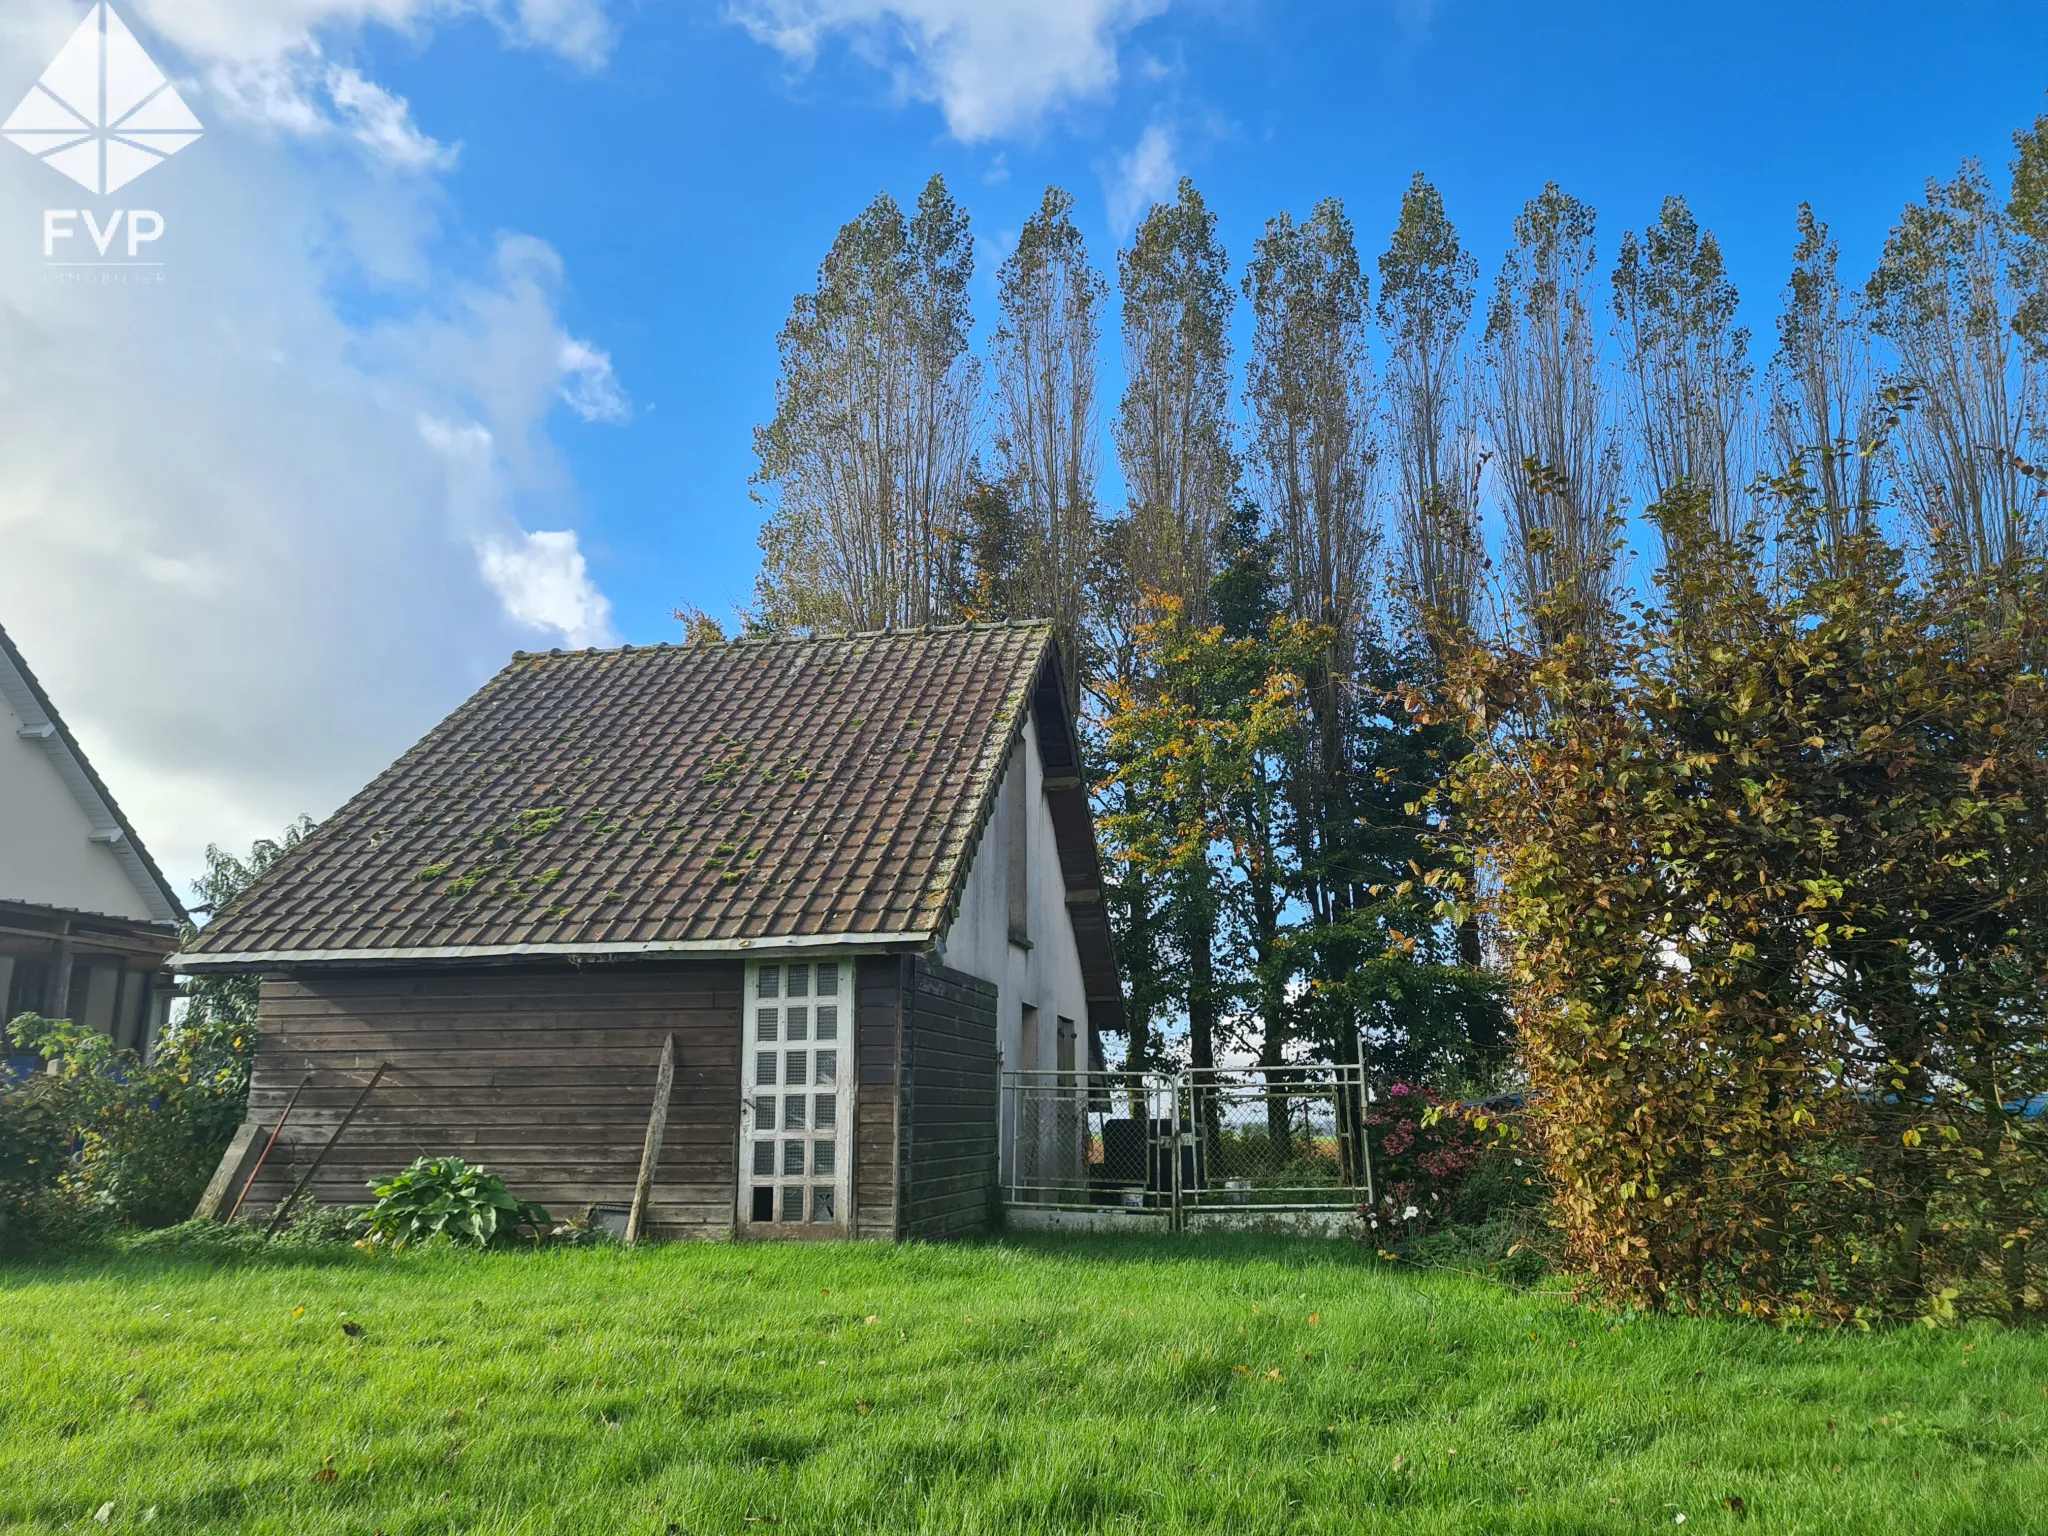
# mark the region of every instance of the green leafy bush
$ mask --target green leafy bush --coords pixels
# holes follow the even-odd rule
[[[525,1227],[536,1242],[546,1237],[551,1219],[542,1207],[516,1199],[497,1176],[454,1157],[419,1159],[408,1169],[384,1183],[371,1185],[376,1200],[369,1213],[367,1246],[397,1248],[439,1236],[485,1248],[514,1240]]]
[[[168,1225],[189,1215],[242,1116],[242,1088],[195,1073],[185,1043],[174,1037],[156,1062],[146,1064],[137,1053],[117,1051],[105,1037],[79,1026],[30,1014],[14,1019],[8,1030],[19,1044],[43,1057],[48,1068],[0,1095],[0,1242],[65,1239],[123,1227]]]
[[[61,1089],[46,1077],[37,1076],[18,1086],[0,1091],[0,1248],[18,1239],[37,1224],[70,1163],[76,1132]]]

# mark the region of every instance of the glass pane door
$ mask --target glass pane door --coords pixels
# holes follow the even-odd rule
[[[742,1227],[818,1230],[845,1226],[851,1143],[849,1125],[852,1029],[852,966],[848,962],[749,963],[744,1030],[740,1214]]]

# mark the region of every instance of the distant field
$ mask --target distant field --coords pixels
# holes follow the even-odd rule
[[[1652,1529],[1936,1533],[2048,1531],[2048,1335],[1990,1330],[1801,1338],[1746,1326],[1604,1319],[1553,1300],[1387,1269],[1346,1244],[1213,1237],[1199,1240],[1016,1240],[953,1248],[701,1246],[502,1255],[141,1257],[0,1265],[0,1529],[274,1533],[553,1532],[1084,1532],[1602,1532]]]

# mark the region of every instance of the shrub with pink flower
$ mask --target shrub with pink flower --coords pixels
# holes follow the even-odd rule
[[[1470,1176],[1500,1145],[1499,1121],[1422,1087],[1396,1081],[1384,1094],[1377,1094],[1367,1117],[1379,1209],[1360,1211],[1383,1231],[1390,1226],[1426,1226],[1442,1220]]]

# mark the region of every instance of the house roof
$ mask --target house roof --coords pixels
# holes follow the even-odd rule
[[[819,638],[515,655],[509,665],[214,919],[176,963],[193,972],[374,961],[649,955],[840,944],[929,946],[945,932],[992,808],[1009,746],[1029,711],[1036,717],[1071,914],[1100,1023],[1121,1005],[1085,788],[1049,625],[1013,624]]]
[[[154,925],[169,928],[184,922],[187,915],[174,890],[149,853],[4,627],[0,627],[0,694],[22,723],[21,735],[41,742],[57,775],[91,823],[91,841],[106,848],[129,881]]]

